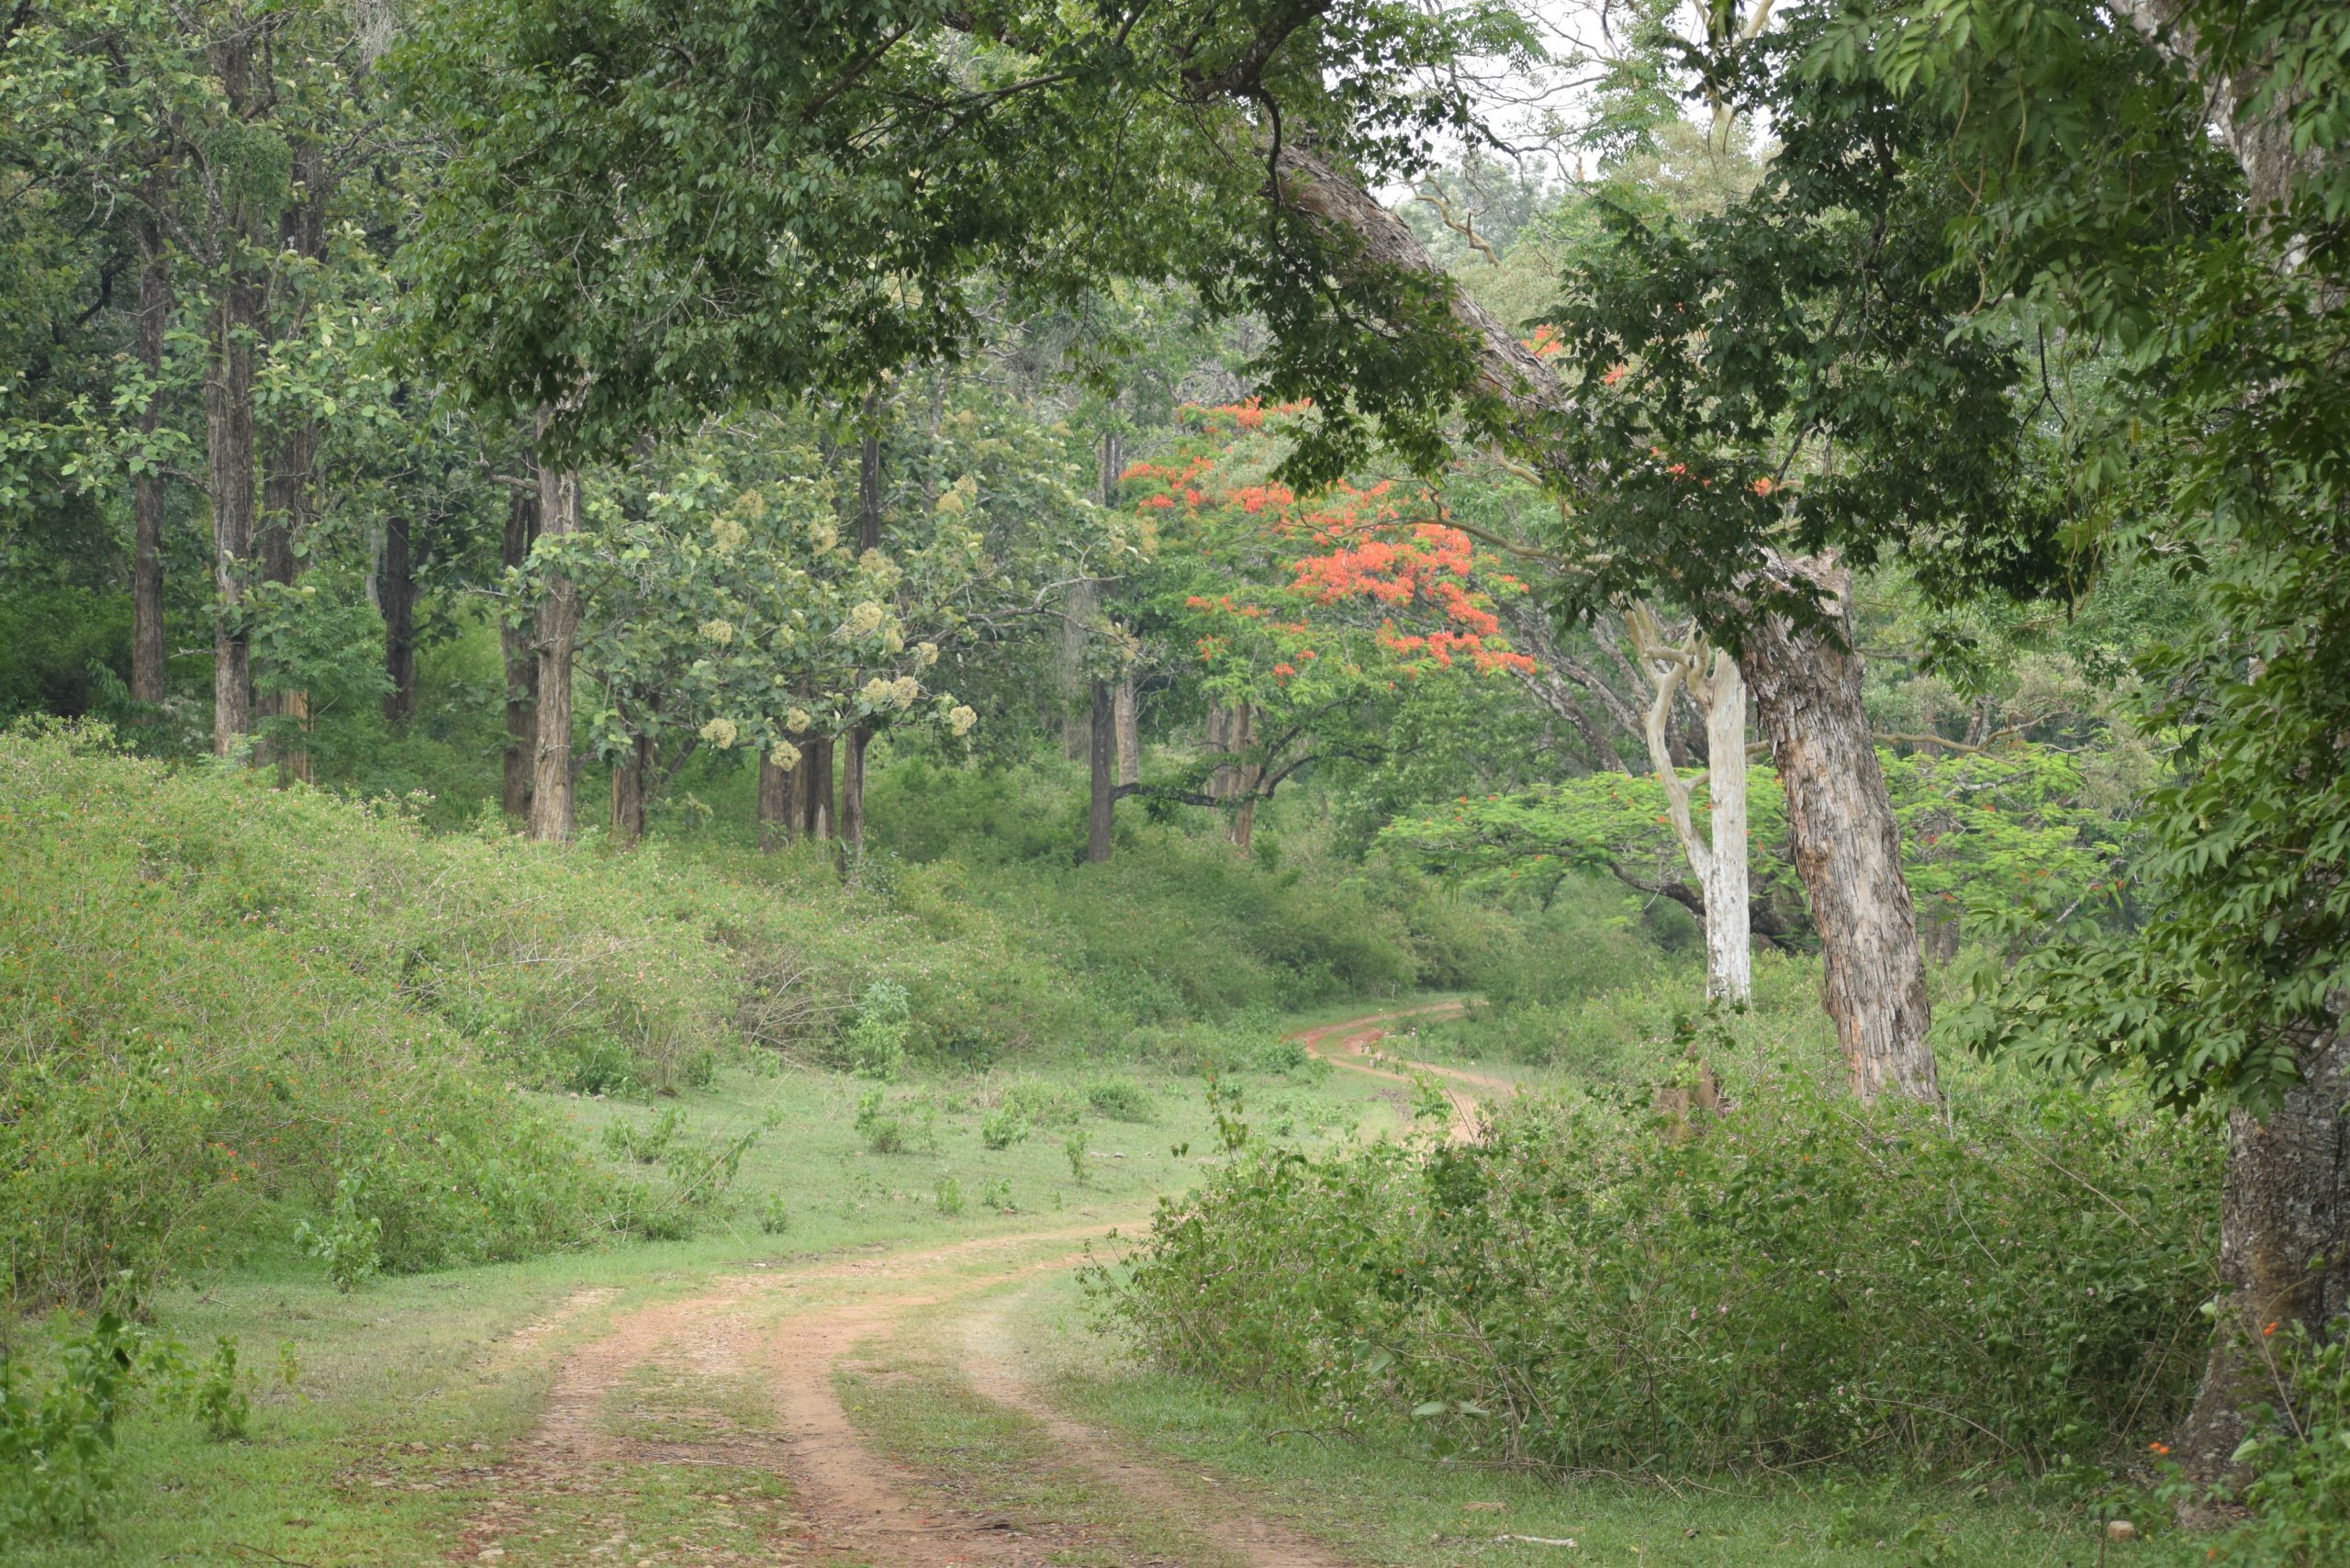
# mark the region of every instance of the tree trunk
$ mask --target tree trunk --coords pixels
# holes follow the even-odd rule
[[[511,606],[501,621],[500,634],[506,689],[501,806],[506,815],[519,821],[529,820],[535,763],[535,727],[537,669],[531,631],[513,614]],[[518,487],[511,493],[501,544],[501,565],[517,572],[526,566],[538,532],[538,498],[534,492]]]
[[[1793,565],[1827,592],[1841,647],[1818,633],[1801,633],[1775,619],[1748,635],[1743,664],[1782,785],[1797,873],[1807,890],[1824,959],[1823,1001],[1834,1025],[1856,1096],[1867,1103],[1886,1092],[1931,1103],[1941,1099],[1930,1046],[1925,974],[1911,900],[1899,867],[1897,828],[1862,699],[1862,658],[1850,645],[1852,631],[1848,577],[1840,566],[1812,560]]]
[[[1113,697],[1117,764],[1117,781],[1122,786],[1138,787],[1141,780],[1140,767],[1137,696],[1134,679],[1130,676],[1117,683]]]
[[[802,835],[818,842],[831,842],[835,828],[835,807],[834,776],[834,739],[828,736],[811,739],[802,749],[802,760],[799,770]]]
[[[1072,584],[1068,591],[1061,628],[1058,669],[1061,731],[1065,758],[1073,761],[1088,756],[1090,745],[1090,719],[1080,715],[1080,707],[1086,699],[1089,689],[1083,666],[1092,621],[1099,610],[1099,597],[1096,586],[1089,580]]]
[[[1749,897],[1745,730],[1746,689],[1736,662],[1699,636],[1667,634],[1649,607],[1635,604],[1625,612],[1628,631],[1653,692],[1640,727],[1655,778],[1666,796],[1669,823],[1697,885],[1707,952],[1707,997],[1742,1003],[1751,998],[1751,917]],[[1693,786],[1678,772],[1684,760],[1669,741],[1678,697],[1685,692],[1703,716],[1707,744],[1708,832],[1700,837],[1691,813]]]
[[[646,784],[652,750],[651,739],[640,734],[632,738],[626,750],[614,762],[611,774],[610,830],[614,840],[624,845],[632,845],[643,838],[646,819]]]
[[[1261,760],[1248,755],[1256,745],[1256,711],[1248,701],[1236,704],[1228,734],[1232,749],[1240,758],[1233,766],[1230,793],[1241,801],[1233,812],[1228,831],[1229,841],[1246,856],[1252,850],[1254,819],[1258,804],[1256,793],[1265,771]]]
[[[871,726],[859,722],[848,730],[841,757],[838,834],[853,855],[861,853],[866,827],[865,798],[867,753],[872,734]],[[880,442],[873,422],[878,419],[880,406],[878,395],[871,395],[865,404],[867,427],[860,444],[857,536],[859,554],[878,549],[883,501]]]
[[[871,736],[867,725],[854,725],[845,735],[840,756],[840,801],[839,837],[853,856],[862,852],[866,824],[864,803],[867,751]]]
[[[1710,692],[1705,700],[1712,874],[1705,882],[1709,993],[1731,1002],[1750,1002],[1752,990],[1746,741],[1747,690],[1738,666],[1726,653],[1716,650]]]
[[[263,487],[258,553],[263,580],[290,588],[300,576],[300,555],[297,548],[306,533],[310,518],[319,431],[316,422],[298,417],[278,436]],[[280,217],[280,249],[315,263],[325,256],[325,207],[328,177],[322,151],[313,142],[303,142],[295,149],[291,170],[297,194]],[[294,721],[293,733],[273,742],[282,776],[309,780],[312,771],[306,743],[309,713],[307,690],[289,684],[282,672],[266,671],[258,681],[257,709],[265,716]],[[298,329],[300,308],[278,330],[288,334]]]
[[[151,707],[162,703],[166,690],[162,550],[166,501],[163,476],[148,465],[134,479],[133,622],[130,693],[136,702]],[[160,174],[149,182],[147,199],[151,213],[138,224],[140,267],[136,339],[139,361],[151,388],[138,418],[140,434],[151,442],[162,427],[164,401],[162,386],[167,329],[173,303],[170,260],[157,216],[164,196]]]
[[[799,819],[797,788],[801,763],[796,761],[790,767],[779,765],[773,751],[761,754],[757,790],[756,819],[759,825],[759,849],[771,853],[791,841]]]
[[[2350,1311],[2350,1040],[2337,1025],[2311,1037],[2296,1054],[2303,1078],[2265,1120],[2238,1110],[2230,1115],[2230,1146],[2221,1199],[2220,1269],[2227,1294],[2197,1400],[2174,1445],[2188,1474],[2213,1482],[2227,1474],[2235,1448],[2248,1432],[2243,1412],[2255,1403],[2285,1407],[2287,1397],[2274,1372],[2272,1329],[2299,1323],[2318,1333]]]
[[[533,777],[529,825],[530,837],[545,842],[564,842],[572,836],[574,825],[574,780],[571,757],[573,717],[572,666],[582,610],[580,589],[557,569],[545,574],[534,639],[537,666]],[[578,472],[540,466],[540,528],[544,538],[564,538],[576,533],[581,525]]]
[[[1091,680],[1089,765],[1090,783],[1087,844],[1083,858],[1087,864],[1106,864],[1112,854],[1117,728],[1114,697],[1111,682],[1098,678]]]
[[[393,725],[404,727],[416,716],[416,589],[410,520],[405,511],[396,510],[386,519],[382,568],[379,577],[378,601],[385,624],[386,673],[390,686],[384,698],[384,715]]]

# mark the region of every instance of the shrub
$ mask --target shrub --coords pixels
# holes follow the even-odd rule
[[[1032,1134],[1030,1125],[1018,1110],[1008,1104],[984,1114],[979,1125],[979,1135],[984,1147],[991,1150],[1002,1150],[1026,1139]]]
[[[871,982],[862,996],[853,1023],[843,1037],[841,1048],[845,1067],[858,1075],[885,1081],[894,1081],[902,1070],[911,1025],[910,994],[905,987],[892,980],[881,980]]]
[[[772,1236],[783,1234],[789,1228],[790,1219],[789,1211],[780,1193],[770,1194],[756,1210],[757,1222],[762,1234]]]
[[[1519,1102],[1479,1147],[1346,1147],[1315,1158],[1250,1145],[1183,1204],[1166,1204],[1125,1286],[1095,1277],[1102,1301],[1147,1350],[1169,1365],[1239,1383],[1287,1391],[1350,1419],[1416,1416],[1440,1441],[1506,1462],[1632,1471],[1801,1464],[1836,1456],[1941,1466],[2044,1463],[2065,1452],[2103,1451],[2171,1418],[2199,1367],[2200,1305],[2210,1294],[2217,1148],[2208,1134],[2153,1114],[2058,1094],[2036,1108],[1966,1106],[1952,1130],[1919,1109],[1863,1110],[1797,1078],[1747,1081],[1732,1112],[1694,1138],[1674,1143],[1635,1095]]]
[[[1088,1104],[1095,1114],[1111,1120],[1146,1125],[1156,1118],[1156,1105],[1149,1094],[1136,1084],[1125,1080],[1106,1080],[1095,1082],[1088,1092]]]
[[[938,1214],[946,1216],[958,1215],[965,1212],[966,1201],[960,1182],[952,1174],[940,1178],[935,1190],[935,1203]]]
[[[906,1131],[902,1118],[891,1113],[887,1104],[885,1090],[876,1087],[860,1096],[853,1124],[869,1151],[878,1154],[895,1154],[904,1152],[907,1148]]]
[[[2251,1518],[2211,1549],[2211,1561],[2243,1568],[2319,1568],[2350,1560],[2350,1341],[2342,1337],[2344,1320],[2335,1319],[2332,1341],[2314,1345],[2300,1324],[2292,1325],[2271,1351],[2279,1394],[2277,1405],[2255,1412],[2253,1432],[2234,1457],[2251,1478],[2240,1490]]]
[[[1081,1128],[1070,1133],[1064,1141],[1064,1151],[1077,1185],[1083,1187],[1090,1183],[1090,1135]]]

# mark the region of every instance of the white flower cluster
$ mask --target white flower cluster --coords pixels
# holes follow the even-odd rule
[[[786,715],[785,727],[790,734],[802,734],[811,727],[813,721],[811,715],[804,709],[794,707]]]
[[[704,622],[699,627],[699,633],[704,640],[718,647],[725,647],[731,644],[735,634],[735,629],[730,622],[721,617]]]
[[[714,717],[704,723],[699,732],[701,739],[722,750],[731,748],[739,737],[739,728],[733,721],[722,717]]]
[[[859,639],[871,636],[881,628],[886,618],[886,611],[878,602],[867,600],[853,606],[838,634],[845,639]]]
[[[733,517],[722,515],[711,524],[712,550],[722,557],[731,557],[747,542],[748,531],[743,523]]]
[[[940,652],[935,643],[924,642],[918,644],[916,650],[919,667],[929,668],[936,664],[940,655]]]
[[[978,717],[976,711],[968,705],[957,705],[948,714],[948,723],[951,734],[958,737],[965,735],[975,726]]]
[[[802,756],[799,748],[787,742],[778,742],[772,745],[768,753],[769,760],[778,768],[788,771],[797,767]]]

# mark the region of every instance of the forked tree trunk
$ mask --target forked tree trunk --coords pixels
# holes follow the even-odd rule
[[[384,715],[393,725],[405,727],[414,717],[416,710],[416,578],[411,522],[405,510],[394,510],[386,521],[383,560],[377,597],[385,625],[385,666],[388,687],[384,697]]]
[[[2271,1351],[2277,1326],[2298,1324],[2321,1333],[2350,1313],[2350,1042],[2337,1025],[2311,1036],[2296,1055],[2303,1077],[2264,1120],[2239,1110],[2229,1116],[2230,1147],[2222,1189],[2220,1269],[2227,1294],[2197,1399],[2175,1445],[2187,1473],[2210,1481],[2227,1474],[2236,1447],[2248,1433],[2244,1411],[2257,1403],[2285,1408],[2288,1392],[2279,1385]]]
[[[797,790],[800,763],[788,767],[779,764],[772,751],[761,755],[757,788],[756,812],[759,849],[771,853],[790,842],[799,821]]]
[[[1087,844],[1083,859],[1089,864],[1105,864],[1112,856],[1116,756],[1115,700],[1111,682],[1098,678],[1091,681],[1089,766],[1090,782]]]
[[[549,570],[544,577],[534,639],[537,669],[533,771],[529,836],[543,842],[566,842],[574,831],[574,777],[572,765],[573,664],[582,611],[580,589],[559,570]],[[580,525],[579,476],[576,471],[543,466],[539,469],[541,536],[558,540],[576,533]]]
[[[1823,994],[1856,1096],[1867,1103],[1887,1093],[1937,1103],[1941,1097],[1930,1044],[1925,973],[1911,900],[1899,865],[1897,827],[1862,699],[1862,658],[1853,648],[1848,577],[1840,566],[1811,560],[1795,566],[1823,590],[1841,645],[1775,620],[1749,633],[1743,664],[1783,790],[1796,871],[1806,889],[1823,954]]]
[[[500,634],[506,689],[501,806],[506,815],[519,821],[529,820],[534,776],[538,670],[532,629],[510,612],[501,622]],[[534,491],[517,487],[511,494],[501,543],[501,564],[516,572],[526,566],[538,533],[539,499]]]
[[[134,532],[130,696],[136,702],[151,707],[165,698],[162,541],[166,506],[163,476],[147,466],[135,477],[133,496]],[[151,212],[138,225],[140,266],[136,338],[139,361],[151,388],[138,418],[140,435],[151,440],[162,428],[164,400],[162,384],[167,328],[173,302],[170,261],[159,218],[153,216],[164,197],[161,174],[151,180],[146,197]]]

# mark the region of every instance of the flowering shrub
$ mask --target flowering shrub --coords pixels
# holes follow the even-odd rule
[[[2122,1445],[2170,1421],[2200,1367],[2200,1305],[2211,1290],[2216,1144],[2178,1122],[2067,1094],[2033,1108],[1962,1104],[1953,1128],[1913,1108],[1864,1111],[1798,1081],[1766,1077],[1738,1086],[1734,1109],[1689,1140],[1672,1141],[1639,1096],[1522,1101],[1477,1146],[1348,1146],[1314,1158],[1279,1148],[1247,1148],[1196,1193],[1165,1204],[1125,1282],[1098,1272],[1093,1288],[1107,1315],[1163,1364],[1292,1396],[1350,1424],[1384,1417],[1417,1420],[1442,1449],[1553,1469],[1674,1470],[1788,1465],[1836,1458],[1948,1468],[1986,1462],[2023,1469]]]

